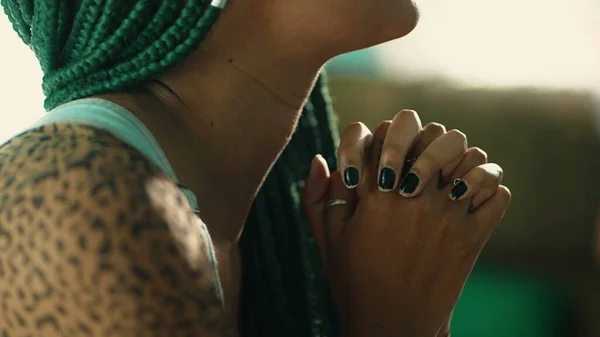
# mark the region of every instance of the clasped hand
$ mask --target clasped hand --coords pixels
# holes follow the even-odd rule
[[[433,337],[445,333],[449,319],[471,269],[490,235],[501,219],[511,200],[510,190],[500,184],[503,173],[498,165],[487,162],[487,155],[481,149],[468,147],[466,135],[456,130],[447,131],[443,125],[432,123],[422,127],[419,117],[414,111],[403,110],[393,120],[382,122],[373,133],[361,123],[350,124],[342,135],[338,153],[340,170],[330,174],[325,161],[318,155],[314,160],[302,196],[304,210],[311,224],[334,295],[342,316],[342,337],[390,336]]]

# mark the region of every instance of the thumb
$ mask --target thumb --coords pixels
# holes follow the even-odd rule
[[[357,198],[356,189],[348,189],[343,182],[343,180],[340,171],[336,171],[331,174],[327,199],[324,211],[325,215],[325,223],[327,242],[332,245],[336,245],[340,238],[343,230],[346,224],[353,214],[355,209],[358,197]],[[328,205],[327,202],[336,202]]]
[[[325,203],[327,199],[330,180],[330,174],[327,163],[321,155],[316,155],[312,161],[309,175],[301,194],[301,202],[304,213],[310,223],[312,232],[321,253],[323,263],[325,263],[325,247],[324,209]]]

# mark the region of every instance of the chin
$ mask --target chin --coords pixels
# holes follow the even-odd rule
[[[406,36],[414,30],[419,20],[420,14],[416,4],[411,0],[351,0],[352,4],[357,4],[342,14],[335,15],[336,20],[325,29],[315,30],[325,50],[333,57],[342,54],[370,47]]]
[[[404,37],[412,32],[416,27],[419,21],[420,13],[415,3],[411,0],[385,0],[387,5],[382,7],[377,13],[373,13],[373,17],[378,19],[372,26],[376,28],[371,31],[364,31],[363,41],[368,47],[398,39]]]
[[[407,35],[415,29],[419,21],[420,15],[418,7],[413,0],[391,0],[397,2],[397,4],[393,6],[398,8],[394,12],[394,17],[389,19],[394,23],[390,23],[390,26],[392,26],[390,35],[394,36],[389,40],[403,37]]]

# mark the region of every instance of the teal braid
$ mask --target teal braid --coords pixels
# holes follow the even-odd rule
[[[25,44],[30,45],[31,39],[31,16],[26,14],[33,14],[31,8],[34,5],[31,1],[28,5],[22,6],[14,0],[0,0],[0,4],[3,6],[4,10],[10,21],[14,29]],[[25,21],[23,14],[27,15],[28,21]]]
[[[99,94],[130,89],[169,69],[198,47],[218,18],[222,8],[210,5],[209,0],[0,0],[4,10],[18,35],[35,53],[44,74],[42,87],[46,96],[45,108],[49,110],[73,100]],[[317,249],[301,210],[299,196],[312,159],[318,152],[324,156],[332,170],[336,169],[335,151],[338,143],[337,129],[327,91],[324,74],[321,74],[305,106],[296,132],[269,174],[251,209],[241,241],[243,265],[243,283],[240,321],[245,337],[331,337],[337,335],[337,312],[331,299]]]
[[[310,96],[296,130],[290,142],[276,163],[263,185],[251,210],[242,238],[242,256],[245,266],[252,266],[244,269],[244,279],[241,306],[242,313],[241,317],[245,337],[281,336],[292,337],[319,336],[338,336],[338,321],[337,312],[328,290],[326,279],[322,273],[320,258],[308,224],[300,209],[299,195],[308,172],[312,158],[319,153],[323,155],[332,170],[337,169],[336,151],[339,140],[336,125],[332,112],[324,74],[322,74]]]
[[[149,0],[126,1],[116,0],[80,0],[76,1],[54,0],[0,0],[4,10],[20,38],[31,47],[38,59],[44,75],[42,87],[46,96],[45,107],[48,111],[67,102],[84,97],[131,88],[178,63],[201,43],[217,19],[222,9],[211,5],[208,0],[173,0],[169,1]]]

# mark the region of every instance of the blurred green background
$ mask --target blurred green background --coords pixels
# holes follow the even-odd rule
[[[469,88],[441,80],[404,82],[394,81],[383,76],[375,54],[368,50],[346,55],[331,62],[329,66],[330,88],[341,129],[353,121],[362,121],[372,129],[382,120],[391,119],[400,109],[409,108],[418,111],[424,123],[435,121],[444,124],[449,129],[457,128],[467,134],[470,146],[479,146],[487,152],[491,161],[499,163],[505,170],[504,182],[513,192],[512,205],[501,225],[491,238],[464,290],[453,317],[453,337],[504,337],[508,336],[531,337],[600,337],[600,279],[595,261],[597,215],[600,208],[600,191],[597,186],[600,169],[600,144],[593,96],[586,91],[525,88],[511,89]]]

